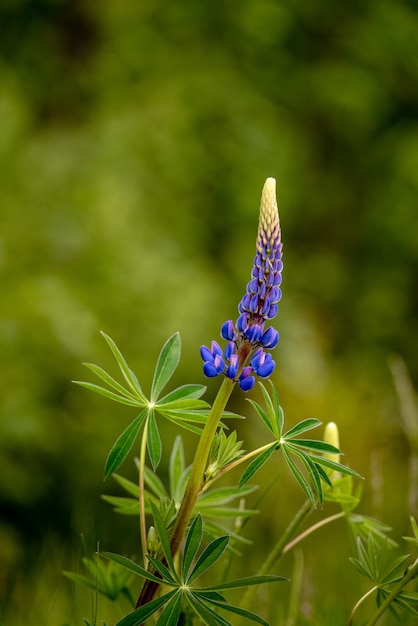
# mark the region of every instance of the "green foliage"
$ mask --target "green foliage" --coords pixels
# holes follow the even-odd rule
[[[152,581],[161,583],[173,589],[157,599],[153,600],[129,614],[118,622],[117,626],[137,626],[162,609],[155,626],[177,626],[183,603],[187,602],[196,615],[205,623],[211,625],[231,626],[231,622],[216,613],[219,608],[228,611],[264,626],[268,626],[266,621],[252,612],[230,604],[220,592],[249,586],[286,580],[279,576],[261,576],[239,579],[216,585],[200,587],[193,586],[194,582],[217,562],[227,547],[229,540],[228,536],[219,537],[211,542],[199,553],[203,537],[203,519],[199,514],[194,518],[186,537],[180,573],[177,572],[171,553],[169,539],[164,522],[156,507],[152,506],[155,526],[159,535],[165,563],[149,556],[149,559],[161,578],[158,578],[140,566],[124,557],[109,553],[103,553],[102,556],[124,567],[130,572]]]
[[[350,559],[358,571],[372,582],[373,586],[368,593],[360,599],[353,612],[351,622],[352,623],[354,614],[360,605],[372,592],[376,592],[376,602],[378,609],[377,615],[366,623],[370,626],[375,623],[382,613],[387,609],[400,621],[399,611],[418,617],[418,593],[404,588],[412,579],[418,575],[418,559],[408,566],[411,555],[407,554],[390,559],[389,554],[389,545],[387,541],[377,539],[375,535],[370,533],[365,543],[359,536],[357,542],[358,557]],[[417,545],[416,523],[412,522],[414,533],[413,542]]]
[[[150,401],[146,398],[136,377],[133,373],[117,346],[111,338],[102,333],[110,347],[129,389],[122,386],[101,368],[91,364],[87,364],[88,368],[118,393],[115,393],[101,386],[89,382],[73,381],[78,384],[117,402],[144,408],[137,418],[129,425],[116,441],[108,456],[105,467],[105,478],[117,470],[130,451],[144,422],[146,429],[146,440],[150,459],[154,470],[161,460],[162,448],[161,440],[155,416],[156,412],[183,428],[190,430],[195,433],[201,433],[201,427],[194,425],[204,423],[208,413],[207,408],[207,403],[199,399],[206,389],[201,385],[186,385],[179,387],[162,398],[158,398],[172,376],[178,364],[181,350],[180,338],[178,333],[172,336],[164,345],[158,358],[152,383]]]
[[[145,510],[147,514],[152,514],[152,507],[158,507],[161,515],[164,510],[164,517],[168,528],[170,528],[183,497],[190,471],[190,467],[185,467],[183,443],[181,437],[177,436],[174,442],[170,457],[169,472],[169,491],[157,475],[149,468],[145,467]],[[210,538],[228,530],[216,520],[222,519],[233,520],[239,518],[243,520],[256,515],[257,511],[236,505],[230,506],[233,501],[242,502],[244,498],[254,492],[257,487],[253,485],[222,487],[217,488],[207,485],[200,493],[193,513],[203,515],[206,521],[205,530]],[[113,506],[116,513],[138,516],[140,509],[138,485],[127,479],[117,474],[113,474],[114,478],[125,491],[133,497],[102,495],[104,500]],[[248,544],[248,540],[228,529],[236,541]],[[223,431],[220,431],[222,440],[224,440]]]
[[[120,595],[125,596],[132,607],[135,603],[130,588],[130,583],[132,579],[132,574],[115,562],[104,562],[99,558],[100,552],[95,559],[84,557],[82,559],[82,563],[88,575],[65,571],[63,572],[66,577],[75,582],[86,586],[114,601],[118,599]]]
[[[284,414],[279,402],[277,391],[269,380],[271,391],[270,395],[264,384],[260,383],[266,406],[266,411],[254,400],[248,400],[269,430],[276,438],[276,442],[264,448],[249,465],[240,480],[240,485],[245,484],[264,464],[270,457],[276,449],[281,449],[284,458],[291,472],[310,501],[314,504],[318,498],[321,504],[324,496],[323,483],[332,488],[331,481],[323,467],[351,476],[355,476],[361,478],[357,472],[325,456],[320,456],[316,453],[340,455],[340,450],[323,441],[307,439],[297,439],[298,436],[320,425],[320,421],[316,419],[305,419],[284,433]],[[307,473],[307,478],[299,468],[294,458],[301,463]]]

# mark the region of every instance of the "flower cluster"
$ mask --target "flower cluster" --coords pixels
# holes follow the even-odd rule
[[[275,364],[270,353],[266,353],[264,349],[273,349],[279,341],[279,332],[271,326],[266,328],[266,323],[277,315],[278,303],[281,298],[282,247],[280,226],[275,189],[275,179],[267,178],[262,193],[256,251],[251,277],[247,285],[246,292],[238,306],[239,316],[235,323],[231,320],[226,321],[221,327],[221,337],[227,341],[224,351],[216,341],[212,341],[211,348],[202,345],[200,351],[204,364],[203,368],[205,376],[212,377],[222,374],[237,382],[244,391],[250,390],[255,384],[254,374],[262,378],[268,378],[274,370]]]

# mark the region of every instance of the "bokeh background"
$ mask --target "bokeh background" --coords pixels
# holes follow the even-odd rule
[[[184,354],[173,384],[203,381],[198,347],[218,337],[221,322],[234,317],[252,266],[261,186],[268,175],[277,178],[285,261],[282,305],[276,322],[281,334],[274,377],[289,426],[308,416],[339,423],[344,460],[366,477],[361,512],[375,516],[392,526],[397,539],[410,532],[408,517],[416,505],[411,467],[417,453],[415,399],[410,387],[418,384],[418,7],[413,0],[352,1],[262,0],[219,1],[3,0],[0,11],[0,590],[2,624],[10,626],[76,625],[92,614],[91,601],[60,574],[62,569],[78,569],[83,540],[92,555],[98,540],[103,548],[135,553],[138,540],[136,519],[117,517],[100,498],[100,493],[119,493],[115,484],[101,480],[107,451],[134,413],[71,384],[71,379],[92,379],[80,363],[91,361],[117,373],[99,329],[112,335],[147,390],[159,348],[175,330],[181,333]],[[342,624],[365,587],[347,560],[353,552],[343,523],[315,535],[304,548],[305,569],[300,624]],[[277,535],[304,500],[278,460],[257,480],[262,487],[276,470],[279,479],[261,508],[261,515],[246,528],[254,544],[245,552],[246,574],[256,571]],[[230,408],[250,415],[238,430],[247,450],[269,438],[237,391]],[[278,624],[290,597],[286,584],[263,598]],[[101,618],[112,624],[119,612],[100,600]],[[290,557],[277,568],[280,575],[291,576],[293,562]],[[135,467],[129,460],[122,471],[134,480]],[[218,382],[209,381],[207,399],[214,397]],[[188,462],[196,441],[186,437]],[[167,450],[174,435],[170,428],[164,435]],[[236,560],[236,572],[243,574],[243,561]],[[314,519],[335,511],[330,505]]]

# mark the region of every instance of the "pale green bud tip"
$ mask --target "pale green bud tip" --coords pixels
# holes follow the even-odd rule
[[[339,449],[340,446],[339,441],[339,435],[338,426],[333,422],[331,422],[326,425],[324,433],[324,441],[330,444]]]
[[[152,555],[150,556],[155,556],[158,552],[160,545],[159,539],[155,529],[153,526],[150,526],[147,535],[147,548],[148,554]]]
[[[275,178],[269,177],[265,182],[262,192],[261,201],[257,245],[258,252],[267,251],[268,255],[272,249],[276,249],[281,247],[280,226],[278,208],[276,198],[276,182]]]

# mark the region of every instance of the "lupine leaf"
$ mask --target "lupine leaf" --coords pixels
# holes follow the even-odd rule
[[[317,463],[324,466],[348,475],[354,476],[358,478],[362,478],[363,477],[350,468],[346,466],[331,460],[325,457],[322,457],[312,454],[309,457]]]
[[[151,401],[155,403],[162,390],[168,382],[173,374],[179,362],[181,349],[181,342],[179,333],[176,333],[170,337],[164,345],[159,355],[157,362],[151,389]]]
[[[183,497],[190,474],[191,470],[191,465],[185,469],[177,483],[175,490],[172,496],[176,504],[180,504]]]
[[[105,479],[117,469],[130,451],[142,425],[145,419],[146,414],[146,410],[143,410],[123,432],[116,441],[109,453],[106,461],[104,475]]]
[[[235,518],[240,516],[244,517],[248,517],[258,515],[259,511],[251,509],[243,509],[239,507],[229,507],[217,505],[213,505],[206,507],[201,507],[198,502],[196,508],[204,514],[205,516],[227,518]]]
[[[384,573],[384,575],[381,581],[381,584],[387,584],[395,582],[401,578],[406,568],[406,565],[411,555],[404,555],[399,557],[392,562]]]
[[[129,367],[124,358],[122,354],[116,344],[108,335],[101,331],[102,335],[108,344],[118,364],[123,376],[134,393],[136,395],[141,399],[143,405],[147,405],[147,400],[136,377]]]
[[[174,413],[168,412],[166,413],[162,411],[159,411],[164,417],[178,426],[195,434],[201,435],[203,428],[199,426],[195,426],[194,424],[188,422],[195,422],[204,424],[206,422],[206,418],[203,420],[197,419],[197,416],[182,415],[181,413],[173,412]]]
[[[165,584],[173,586],[178,586],[178,582],[172,575],[170,571],[165,564],[149,555],[147,557],[152,565],[155,569],[161,576]]]
[[[293,461],[287,449],[287,446],[282,446],[283,455],[292,473],[306,495],[310,501],[314,504],[315,502],[315,497],[309,484],[305,478],[302,473]]]
[[[75,381],[71,381],[76,384],[108,398],[119,403],[130,406],[140,407],[145,406],[143,402],[139,400],[128,399],[127,397],[121,396],[109,390],[94,383],[87,382],[74,380]]]
[[[243,473],[240,479],[239,483],[239,487],[241,487],[252,478],[255,473],[264,465],[273,453],[277,446],[275,441],[270,447],[265,450],[260,454],[251,462]]]
[[[253,407],[257,413],[269,430],[271,432],[276,436],[273,426],[268,416],[261,406],[254,400],[247,398],[247,400]]]
[[[286,447],[289,451],[292,450],[293,454],[301,461],[307,470],[311,485],[321,504],[323,499],[323,492],[322,488],[321,479],[317,468],[314,463],[310,460],[309,455],[300,450],[296,449],[292,449],[291,445],[286,445]]]
[[[239,615],[259,624],[263,626],[270,626],[264,619],[252,612],[230,604],[226,602],[221,602],[214,599],[205,598],[206,601],[222,609]]]
[[[201,515],[197,515],[193,521],[187,534],[183,555],[181,573],[182,571],[182,578],[186,580],[192,563],[199,548],[202,540],[203,532],[203,524]]]
[[[115,480],[126,492],[130,494],[135,498],[139,498],[139,488],[138,484],[133,482],[126,478],[118,474],[114,473],[112,476]]]
[[[271,425],[271,430],[278,440],[280,437],[281,436],[276,417],[276,413],[274,404],[265,386],[261,382],[260,385],[263,395],[267,410],[269,421]]]
[[[216,506],[229,503],[235,499],[244,497],[248,495],[258,488],[256,485],[248,485],[240,488],[234,487],[221,487],[204,493],[198,498],[199,506]]]
[[[163,483],[159,477],[149,467],[145,466],[144,475],[144,479],[145,483],[149,489],[159,497],[163,499],[169,497],[169,495]]]
[[[284,416],[283,411],[280,405],[278,393],[276,388],[270,379],[269,382],[271,389],[271,396],[273,404],[274,410],[274,419],[277,426],[277,431],[280,437],[283,430]]]
[[[159,399],[159,404],[167,403],[175,401],[181,399],[199,399],[205,392],[207,388],[206,386],[198,384],[187,384],[179,387],[169,393],[165,396]]]
[[[130,559],[121,555],[115,553],[107,552],[101,552],[101,556],[105,558],[115,562],[129,570],[131,572],[139,576],[155,582],[161,583],[161,579],[155,576],[136,563]]]
[[[230,622],[217,613],[211,608],[206,605],[202,600],[198,593],[191,593],[186,596],[193,609],[199,617],[201,617],[204,623],[208,626],[233,626]]]
[[[182,600],[182,596],[180,592],[172,597],[165,607],[160,616],[155,626],[176,626],[180,615]]]
[[[171,553],[170,542],[166,528],[163,520],[156,506],[151,502],[152,513],[153,513],[155,527],[160,540],[162,550],[167,563],[170,570],[173,575],[175,574],[175,568],[172,555]]]
[[[185,412],[191,411],[192,413],[198,410],[207,409],[209,412],[209,407],[208,403],[204,401],[199,399],[189,398],[179,398],[166,402],[159,400],[155,405],[156,409],[160,411],[180,411]]]
[[[178,591],[176,589],[160,597],[155,599],[125,616],[114,626],[140,626],[149,618],[168,602]]]
[[[309,440],[297,439],[291,438],[292,445],[311,450],[334,454],[342,454],[340,450],[334,446],[330,444],[323,441],[317,440]],[[290,442],[290,440],[286,435],[286,440]]]
[[[289,579],[280,576],[272,575],[258,575],[260,576],[255,576],[237,579],[221,584],[203,588],[195,589],[195,591],[222,591],[228,589],[233,589],[274,582],[288,581]]]
[[[302,433],[312,429],[318,426],[323,422],[315,418],[309,418],[304,420],[303,420],[297,424],[284,434],[283,437],[287,439],[292,438]]]
[[[170,456],[169,465],[169,472],[170,494],[174,497],[175,490],[177,485],[185,468],[184,449],[182,439],[179,435],[176,436]]]
[[[193,569],[187,582],[190,584],[218,560],[225,550],[229,541],[229,536],[224,537],[220,537],[211,542],[200,555]]]
[[[106,495],[102,495],[101,498],[110,505],[114,507],[114,511],[121,514],[128,515],[139,515],[139,501],[136,499],[124,497],[110,496]]]
[[[147,446],[150,459],[154,470],[158,467],[161,458],[162,452],[162,445],[160,436],[155,417],[155,413],[152,409],[149,413],[147,428]]]
[[[138,396],[133,393],[125,388],[110,375],[102,368],[94,364],[90,363],[83,363],[83,365],[89,369],[100,378],[119,393],[123,396],[129,397],[137,402],[138,402]]]

